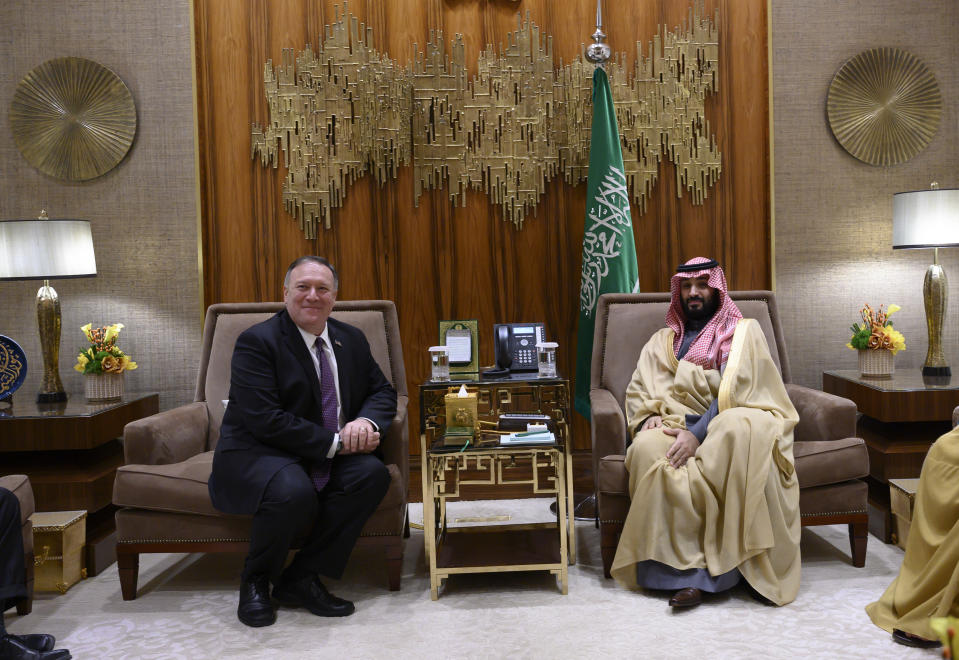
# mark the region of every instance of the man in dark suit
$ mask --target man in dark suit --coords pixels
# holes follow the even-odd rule
[[[385,495],[391,478],[379,455],[379,440],[396,413],[396,393],[374,360],[364,334],[355,327],[329,318],[338,290],[338,277],[332,265],[322,257],[304,256],[291,263],[284,282],[285,310],[245,331],[237,339],[232,360],[229,401],[223,419],[209,483],[211,499],[218,510],[232,514],[253,514],[250,548],[241,577],[238,619],[253,627],[272,625],[276,617],[268,586],[273,582],[273,597],[282,605],[302,607],[319,616],[347,616],[355,610],[352,603],[330,594],[317,576],[339,578],[362,527]],[[295,538],[306,536],[303,547],[284,570],[285,559]]]

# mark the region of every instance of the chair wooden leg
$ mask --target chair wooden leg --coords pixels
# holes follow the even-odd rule
[[[403,549],[403,541],[401,537],[392,537],[384,546],[387,568],[387,572],[390,591],[398,591],[400,587],[402,569]]]
[[[407,540],[410,536],[410,532],[409,515],[408,510],[405,517],[404,524],[403,538]]]
[[[27,593],[25,597],[16,603],[16,610],[18,615],[23,616],[31,613],[34,591],[34,554],[30,552],[25,554],[24,560],[25,562],[25,584]]]
[[[610,570],[623,527],[621,523],[600,522],[601,538],[601,551],[604,575],[607,578],[611,578]]]
[[[868,519],[849,523],[848,529],[853,565],[856,567],[864,567],[865,563],[868,534]]]
[[[122,595],[123,600],[132,600],[136,598],[139,561],[139,553],[124,551],[122,544],[117,544],[117,563]]]

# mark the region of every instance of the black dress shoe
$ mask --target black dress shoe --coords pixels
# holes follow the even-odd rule
[[[21,641],[21,637],[14,635],[5,635],[0,640],[0,657],[4,660],[69,660],[73,657],[67,649],[53,650],[44,650],[42,651],[32,648]]]
[[[701,589],[689,587],[678,591],[669,599],[669,605],[674,608],[685,608],[697,606],[702,602],[702,593]]]
[[[241,582],[237,614],[240,621],[249,627],[260,627],[272,625],[276,620],[276,612],[270,599],[269,580],[266,575],[258,575]]]
[[[55,636],[47,634],[32,634],[22,635],[8,634],[13,638],[29,648],[40,652],[53,650],[55,646]]]
[[[281,605],[292,607],[304,607],[316,616],[335,617],[347,616],[355,612],[354,603],[332,595],[315,575],[309,575],[298,579],[289,581],[283,581],[274,588],[273,595]]]
[[[937,648],[942,645],[940,641],[936,640],[931,640],[911,634],[899,629],[894,629],[892,633],[892,637],[895,642],[907,646],[921,648]]]

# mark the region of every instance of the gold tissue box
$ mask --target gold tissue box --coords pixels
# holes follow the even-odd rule
[[[478,425],[478,397],[476,392],[467,390],[467,396],[463,397],[459,396],[459,389],[453,389],[445,396],[446,416],[446,434],[451,435],[472,437]]]
[[[34,587],[36,591],[58,591],[63,594],[75,583],[86,577],[86,569],[83,565],[83,549],[86,539],[85,519],[87,511],[65,511],[63,512],[37,512],[32,515],[33,526],[35,565]]]

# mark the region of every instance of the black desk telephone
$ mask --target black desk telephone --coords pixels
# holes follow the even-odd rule
[[[484,372],[484,376],[489,377],[505,376],[512,372],[537,370],[537,356],[536,343],[545,341],[544,323],[516,323],[514,324],[494,324],[494,345],[495,367]]]

